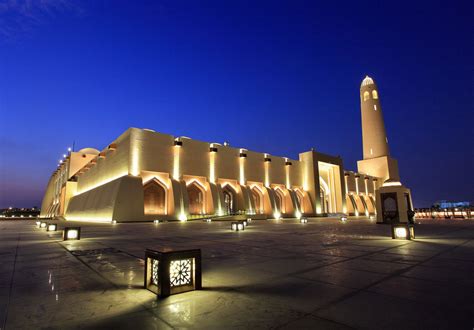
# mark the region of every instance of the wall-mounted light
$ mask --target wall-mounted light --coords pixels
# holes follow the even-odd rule
[[[405,223],[394,223],[396,224],[392,224],[391,231],[392,229],[392,239],[406,239],[408,240],[415,239],[414,225],[413,224]]]
[[[145,254],[145,268],[144,287],[161,297],[166,297],[175,294],[194,290],[198,290],[202,288],[201,254],[201,250],[197,249],[181,251],[169,251],[165,252],[146,249]]]
[[[64,241],[71,240],[80,240],[81,227],[65,227],[63,231],[63,239]]]

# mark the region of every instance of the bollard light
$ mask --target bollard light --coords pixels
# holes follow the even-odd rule
[[[237,222],[232,222],[231,225],[231,230],[234,231],[240,231],[245,229],[245,227],[243,223],[239,221]]]
[[[304,223],[303,224],[307,223],[307,218],[303,217],[301,218],[300,219],[300,223]]]
[[[48,224],[47,227],[47,231],[57,231],[57,224]]]
[[[145,273],[144,284],[145,288],[153,292],[162,298],[170,295],[194,290],[198,290],[202,288],[201,250],[197,249],[180,251],[166,250],[168,251],[157,251],[146,248],[145,255]]]
[[[406,239],[408,240],[415,239],[414,225],[413,224],[405,223],[394,223],[391,228],[392,230],[392,239]]]
[[[81,228],[82,227],[65,227],[63,231],[63,239],[64,241],[69,240],[80,240]]]

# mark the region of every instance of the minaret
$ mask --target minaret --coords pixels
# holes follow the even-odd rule
[[[362,127],[363,153],[363,159],[370,159],[385,156],[389,156],[389,147],[383,118],[382,109],[380,104],[379,93],[376,85],[372,78],[367,75],[362,82],[360,88],[361,111]]]
[[[377,178],[376,202],[377,223],[414,222],[414,215],[410,190],[401,184],[399,173],[397,160],[391,157],[389,151],[388,143],[377,86],[371,77],[367,76],[363,80],[360,87],[361,113],[363,146],[363,160],[358,161],[357,165],[360,172]]]

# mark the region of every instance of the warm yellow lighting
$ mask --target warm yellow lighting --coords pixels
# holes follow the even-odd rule
[[[47,223],[46,222],[42,222],[40,225],[40,228],[46,228],[47,227]]]
[[[67,231],[67,239],[74,240],[72,239],[77,239],[79,233],[77,229],[71,229]]]
[[[211,152],[209,153],[210,161],[210,165],[209,180],[211,183],[215,183],[215,178],[216,180],[215,173],[215,166],[216,152]]]
[[[274,218],[276,219],[280,219],[281,217],[281,213],[277,211],[275,212],[274,213]]]
[[[117,222],[116,220],[112,220],[111,223],[115,225]]]
[[[183,213],[181,213],[178,218],[180,222],[181,221],[183,222],[187,221],[187,216]]]
[[[394,186],[401,186],[401,183],[399,182],[394,181],[392,182],[385,182],[383,185],[383,187]]]
[[[240,157],[239,160],[239,182],[241,185],[245,185],[245,157]]]
[[[406,238],[407,236],[407,230],[406,228],[402,228],[398,227],[400,228],[395,228],[395,237],[398,238]]]
[[[98,187],[106,184],[122,177],[128,174],[127,172],[120,172],[118,175],[107,178],[102,180],[95,184],[87,185],[89,186],[82,187],[82,189],[77,191],[74,195],[78,195],[83,193],[94,189]],[[107,222],[109,220],[108,218]]]
[[[153,220],[154,224],[158,224],[159,222],[159,220],[154,220],[154,222]]]
[[[173,170],[173,177],[175,180],[179,180],[180,176],[180,152],[181,148],[179,145],[175,145],[174,147],[174,151]]]
[[[307,223],[307,218],[301,218],[300,221],[300,223],[304,223],[303,224]]]
[[[343,216],[342,218],[341,216],[341,222],[345,223],[347,221],[347,217]]]
[[[295,217],[297,218],[301,218],[302,214],[298,209],[295,213]]]

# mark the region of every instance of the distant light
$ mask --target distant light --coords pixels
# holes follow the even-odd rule
[[[69,146],[67,150],[69,151],[67,152],[69,152],[73,151],[72,150],[71,146],[70,148]]]
[[[302,214],[298,209],[295,213],[296,218],[301,218],[302,216]]]
[[[63,154],[63,158],[66,158],[68,156],[65,154]]]
[[[303,224],[307,223],[307,218],[302,217],[300,220],[300,223],[304,223]]]
[[[341,219],[341,222],[345,223],[347,221],[347,217],[343,216],[344,217],[341,217],[340,221]]]
[[[161,221],[157,220],[152,221],[155,223],[153,224],[157,224]]]

